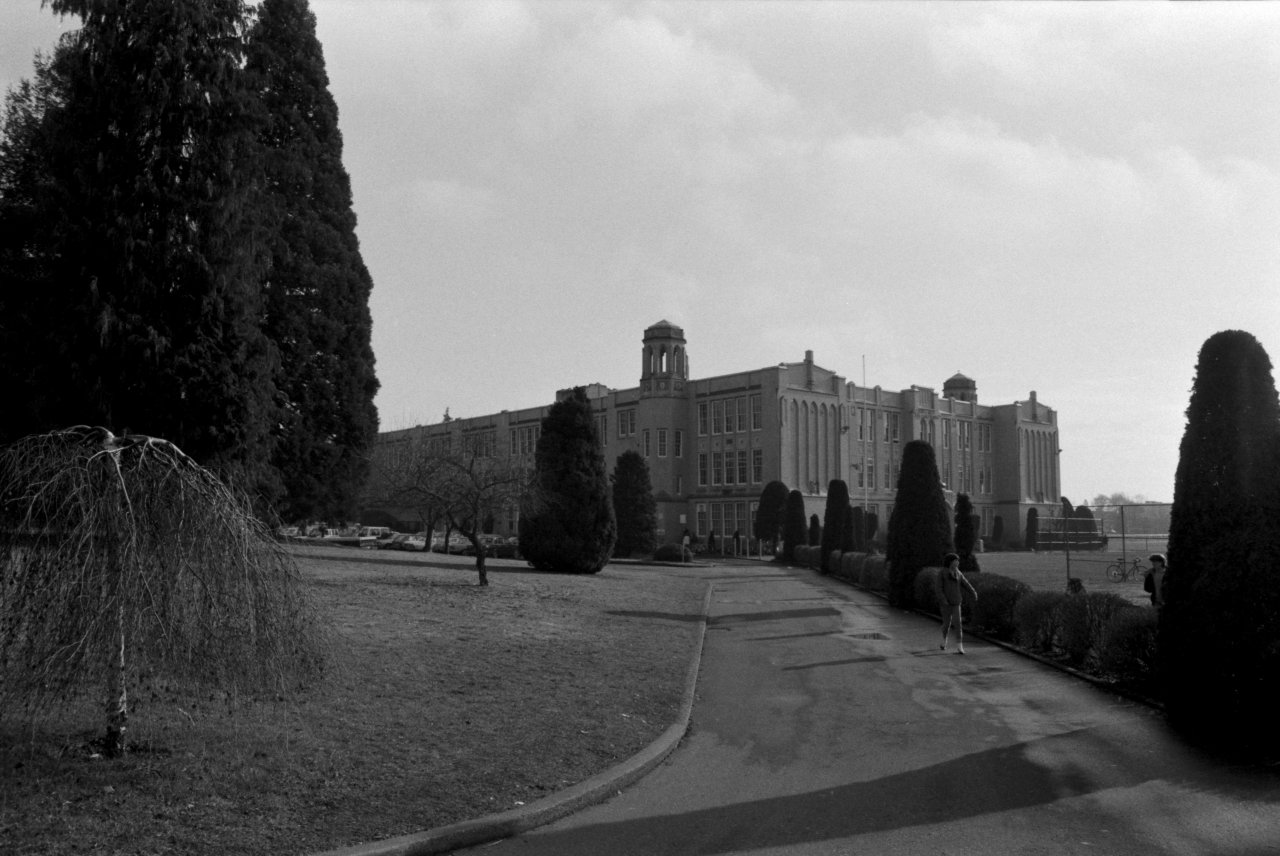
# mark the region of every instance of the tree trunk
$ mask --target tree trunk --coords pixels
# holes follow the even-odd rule
[[[122,602],[118,607],[119,648],[115,674],[116,698],[108,705],[109,711],[107,729],[103,744],[103,755],[112,758],[119,757],[127,753],[127,745],[126,734],[129,715],[127,690],[125,609]]]

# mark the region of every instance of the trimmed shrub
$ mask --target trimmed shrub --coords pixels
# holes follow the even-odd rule
[[[1133,606],[1114,612],[1104,628],[1101,644],[1098,649],[1098,666],[1104,676],[1129,683],[1143,684],[1154,678],[1157,644],[1158,612],[1153,608]]]
[[[942,567],[929,566],[921,569],[916,576],[913,584],[914,590],[914,602],[917,609],[934,614],[943,615],[945,608],[945,600],[942,590],[941,579]],[[963,598],[968,601],[967,589]]]
[[[829,483],[820,539],[823,555],[823,569],[828,568],[827,554],[833,551],[843,551],[846,534],[845,529],[847,519],[846,513],[849,508],[849,493],[846,481],[835,479]]]
[[[1015,611],[1019,600],[1032,592],[1031,587],[1020,581],[996,574],[983,573],[970,580],[980,596],[972,607],[971,621],[975,628],[996,638],[1006,641],[1015,640],[1017,626]]]
[[[1082,666],[1091,658],[1096,656],[1096,650],[1101,647],[1105,627],[1119,610],[1133,607],[1126,599],[1112,592],[1067,595],[1057,608],[1060,633],[1059,646],[1071,665]]]
[[[684,562],[683,548],[681,544],[665,543],[657,548],[653,555],[654,561],[680,562]]]
[[[838,550],[832,550],[825,556],[825,572],[831,574],[838,575],[841,564],[842,552]]]
[[[821,522],[817,514],[812,514],[809,519],[807,542],[809,546],[820,546],[822,537],[822,529]]]
[[[864,560],[862,572],[858,581],[863,587],[874,591],[888,592],[889,578],[886,559],[882,556],[869,556]]]
[[[842,553],[840,567],[839,576],[843,579],[856,583],[858,580],[858,560],[862,554],[850,551]]]
[[[1063,593],[1033,591],[1016,600],[1014,610],[1015,640],[1019,645],[1030,650],[1046,652],[1052,651],[1059,632],[1058,606],[1070,596]]]
[[[784,528],[786,505],[789,492],[784,483],[775,480],[766,484],[761,494],[754,523],[754,533],[755,537],[771,543],[778,540]]]
[[[784,548],[782,558],[787,561],[801,561],[795,557],[795,549],[807,544],[807,534],[803,495],[797,490],[792,490],[788,495],[785,508],[784,529]]]
[[[944,554],[950,549],[952,538],[950,514],[943,494],[933,446],[923,440],[913,440],[906,443],[903,450],[896,497],[890,517],[887,550],[890,573],[890,601],[896,606],[909,609],[914,591],[914,580],[920,569],[929,566],[941,566]]]

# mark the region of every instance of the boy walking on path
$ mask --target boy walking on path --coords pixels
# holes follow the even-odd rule
[[[946,613],[943,624],[943,640],[939,650],[946,650],[950,628],[954,622],[958,639],[958,653],[964,655],[961,607],[962,603],[962,585],[968,588],[976,602],[978,596],[976,591],[959,569],[960,559],[956,553],[947,553],[943,560],[944,568],[941,577],[944,598],[946,603]]]

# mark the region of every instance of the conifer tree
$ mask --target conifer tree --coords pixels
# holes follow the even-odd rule
[[[1274,722],[1274,700],[1280,693],[1280,408],[1269,356],[1252,334],[1231,329],[1211,336],[1200,350],[1177,467],[1159,629],[1160,670],[1165,684],[1165,699],[1172,719],[1195,732],[1271,752],[1280,750]]]
[[[569,396],[553,405],[541,424],[541,433],[536,447],[534,483],[519,522],[520,551],[539,570],[587,574],[596,573],[603,568],[612,554],[617,534],[617,527],[605,464],[590,405],[583,388],[577,387]]]
[[[23,270],[29,287],[14,295],[6,282],[6,311],[19,302],[20,323],[40,334],[28,339],[19,364],[6,369],[43,383],[55,366],[58,374],[27,430],[91,423],[165,438],[244,488],[262,489],[269,484],[270,427],[276,420],[271,371],[273,350],[261,327],[261,260],[256,219],[261,172],[253,132],[254,101],[244,84],[242,45],[248,10],[242,0],[141,0],[129,4],[99,0],[51,0],[52,11],[81,17],[82,27],[66,37],[52,58],[50,98],[32,103],[20,144],[40,147],[24,157],[6,151],[5,161],[40,165],[41,172],[27,200],[41,230],[25,247],[34,261]]]
[[[843,549],[846,533],[845,527],[847,520],[846,510],[850,507],[848,485],[843,480],[835,479],[829,483],[821,535],[821,556],[820,569],[826,570],[828,555],[831,551]]]
[[[940,565],[952,542],[949,514],[943,493],[933,447],[925,441],[911,440],[904,446],[896,499],[890,518],[886,553],[890,572],[890,603],[904,608],[912,606],[914,579],[923,567]]]
[[[972,502],[968,494],[960,493],[956,499],[954,522],[954,548],[960,559],[960,569],[965,575],[979,570],[978,562],[974,554],[977,541]]]
[[[260,130],[267,190],[264,208],[270,257],[265,287],[266,331],[280,352],[276,384],[282,407],[273,460],[284,490],[277,509],[284,520],[353,518],[356,500],[367,474],[367,452],[377,436],[377,415],[372,401],[378,387],[371,344],[370,277],[359,250],[349,177],[342,164],[342,139],[315,22],[307,0],[263,0],[248,40],[247,67],[266,116]]]
[[[775,542],[780,538],[785,519],[785,512],[788,494],[788,490],[783,482],[774,480],[766,484],[761,494],[756,514],[754,536],[764,541]]]
[[[638,553],[648,554],[653,552],[656,546],[657,515],[649,468],[644,458],[635,450],[628,450],[618,457],[612,477],[612,497],[618,532],[614,555],[625,557]]]
[[[807,544],[807,525],[803,495],[797,490],[792,490],[788,495],[785,508],[784,539],[784,547],[783,558],[788,561],[794,560],[795,547]]]

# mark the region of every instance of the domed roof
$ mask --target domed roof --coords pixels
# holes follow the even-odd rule
[[[944,382],[944,389],[948,387],[968,387],[972,388],[976,387],[976,381],[959,372]]]
[[[645,329],[645,338],[656,336],[683,338],[684,334],[682,328],[666,320],[661,320]]]

